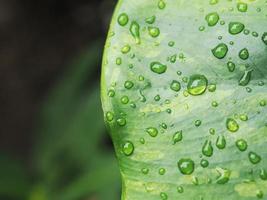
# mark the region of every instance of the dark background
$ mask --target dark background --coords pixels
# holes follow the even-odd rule
[[[92,175],[97,168],[103,164],[116,167],[112,145],[104,126],[103,122],[99,97],[99,81],[101,65],[101,57],[110,19],[116,3],[116,0],[0,0],[0,143],[0,199],[29,199],[33,200],[60,199],[64,200],[71,199],[118,199],[120,191],[118,174],[110,175],[110,185],[105,185],[108,181],[103,177],[97,187],[93,184],[96,178]],[[109,174],[111,168],[99,174]],[[88,173],[92,174],[82,182],[82,177],[86,177]],[[103,160],[98,157],[104,153]],[[90,164],[90,160],[94,160],[94,164]],[[99,128],[91,129],[92,125]],[[84,150],[90,152],[86,154]],[[81,188],[79,184],[84,184]],[[107,194],[102,194],[105,190]]]

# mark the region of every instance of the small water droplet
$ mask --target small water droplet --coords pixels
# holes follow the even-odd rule
[[[184,188],[182,186],[178,186],[177,189],[178,193],[183,193],[184,192]]]
[[[166,72],[167,68],[167,66],[159,62],[152,62],[150,65],[151,72],[152,70],[154,73],[161,74]]]
[[[214,128],[210,128],[209,131],[209,132],[211,135],[215,135],[215,131],[216,132]]]
[[[196,127],[199,127],[202,123],[202,121],[200,120],[196,120],[194,124],[195,124]]]
[[[106,115],[106,119],[109,123],[110,122],[114,119],[114,114],[111,112],[107,112]]]
[[[209,4],[210,2],[210,5],[214,5],[218,3],[220,1],[218,0],[210,0]]]
[[[119,56],[117,59],[116,57],[116,65],[121,65],[122,64],[122,60]]]
[[[230,61],[227,63],[227,67],[229,71],[229,72],[233,72],[235,69],[235,65],[236,67],[235,63],[234,63]]]
[[[241,114],[239,117],[239,119],[243,121],[247,121],[248,120],[248,116],[245,114]]]
[[[118,20],[117,20],[119,24],[119,25],[123,26],[127,25],[127,24],[129,20],[128,15],[125,13],[123,13],[118,16]]]
[[[131,81],[125,81],[124,86],[126,89],[131,89],[134,85],[135,84]]]
[[[213,154],[213,148],[210,140],[206,140],[202,148],[202,151],[203,155],[208,156],[206,157],[211,157]]]
[[[219,135],[221,136],[218,136],[216,141],[216,145],[218,149],[224,149],[226,146],[226,140],[224,136],[223,135]]]
[[[243,12],[247,12],[248,6],[246,3],[240,2],[237,4],[237,7],[238,11]]]
[[[193,173],[194,172],[195,164],[191,159],[187,158],[183,158],[179,160],[177,164],[179,169],[181,173],[185,175],[189,175]]]
[[[209,166],[209,161],[205,159],[202,159],[200,162],[201,167],[206,168]]]
[[[140,34],[140,28],[139,24],[135,21],[134,20],[131,24],[130,28],[130,32],[133,37],[134,37],[136,44],[140,44],[141,43]]]
[[[193,176],[192,179],[192,183],[195,185],[199,185],[199,181],[197,177],[195,176]]]
[[[254,70],[246,70],[243,74],[239,81],[239,85],[241,86],[245,86],[249,84],[251,77],[252,71]]]
[[[212,12],[214,13],[209,13],[208,16],[207,14],[205,18],[208,24],[208,26],[215,26],[218,22],[220,18],[217,12]]]
[[[160,196],[162,200],[167,200],[168,199],[168,195],[166,193],[162,192],[161,191]]]
[[[200,26],[199,28],[199,32],[200,30],[201,32],[205,30],[205,26]]]
[[[127,156],[129,156],[133,154],[134,150],[134,146],[132,142],[128,141],[124,143],[122,149],[123,153]]]
[[[215,92],[217,87],[216,84],[210,84],[208,87],[209,92]]]
[[[155,101],[159,101],[161,99],[160,96],[161,95],[156,95],[154,98]]]
[[[247,48],[242,49],[239,53],[239,57],[243,60],[247,60],[249,57],[249,52]]]
[[[213,107],[217,107],[218,106],[218,102],[216,101],[212,101],[212,105]]]
[[[187,89],[188,93],[194,96],[200,95],[204,93],[206,90],[208,83],[208,82],[207,78],[203,75],[195,74],[197,75],[194,75],[190,76],[189,81],[187,87]]]
[[[111,88],[108,92],[108,96],[110,97],[114,97],[115,95],[115,91],[112,89]]]
[[[253,37],[258,37],[259,35],[257,32],[253,31],[252,34]]]
[[[117,120],[117,124],[120,126],[125,126],[126,124],[126,119],[122,118],[118,118]]]
[[[219,175],[216,180],[216,183],[219,184],[224,184],[228,182],[230,180],[231,172],[230,170],[223,168],[221,168],[217,167],[216,170],[217,171]]]
[[[220,44],[216,46],[216,47],[212,49],[212,52],[215,57],[219,59],[222,59],[227,55],[228,51],[228,46],[226,44],[222,43],[220,43]]]
[[[154,37],[158,37],[160,34],[160,29],[156,27],[148,27],[148,31],[150,36],[156,38]]]
[[[261,169],[260,172],[260,178],[263,180],[267,180],[267,171],[265,169]]]
[[[165,168],[160,168],[159,170],[159,174],[162,175],[164,175],[166,172]]]
[[[122,46],[121,52],[124,54],[128,54],[126,53],[130,52],[131,48],[131,46],[127,44],[127,46],[126,44],[123,48]]]
[[[121,99],[121,103],[124,104],[128,104],[129,100],[128,96],[123,96]]]
[[[259,190],[258,189],[256,196],[258,197],[256,198],[262,199],[264,195],[263,191]]]
[[[266,103],[267,104],[265,100],[261,100],[260,102],[260,106],[264,107],[265,105],[266,107]]]
[[[179,82],[175,80],[173,80],[170,86],[171,90],[172,90],[176,92],[180,91],[181,87],[181,86],[180,82]]]
[[[156,137],[158,135],[158,131],[157,128],[153,127],[150,127],[146,129],[146,132],[152,137]]]
[[[254,152],[249,152],[248,156],[251,163],[253,164],[257,164],[261,161],[261,157],[257,154]]]
[[[147,174],[149,173],[149,169],[147,168],[143,168],[142,167],[141,172],[146,175]]]
[[[168,44],[168,46],[172,47],[176,44],[175,43],[174,41],[170,41]]]
[[[164,0],[159,0],[158,4],[158,8],[162,10],[166,7],[166,2],[165,4]]]
[[[235,122],[237,121],[231,118],[228,118],[226,121],[226,125],[227,129],[231,132],[237,132],[239,130],[239,126],[237,122]]]
[[[146,18],[145,22],[149,24],[153,24],[155,22],[156,18],[157,17],[153,15],[153,16]]]
[[[267,44],[267,32],[263,33],[262,38],[262,40],[266,46]]]
[[[139,140],[141,144],[145,144],[145,139],[144,138],[140,138],[140,140]]]
[[[178,132],[174,133],[172,140],[173,140],[173,144],[177,144],[176,143],[181,141],[183,139],[183,135],[182,131],[176,131]]]
[[[244,29],[245,28],[244,24],[243,24],[239,22],[230,22],[229,25],[229,33],[233,35],[235,35],[241,33]]]

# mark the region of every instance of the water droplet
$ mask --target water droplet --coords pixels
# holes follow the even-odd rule
[[[174,41],[170,41],[168,44],[168,46],[172,47],[176,44],[175,43]]]
[[[122,149],[123,153],[127,156],[129,156],[133,154],[134,150],[134,146],[132,142],[128,141],[124,143]]]
[[[134,20],[131,24],[130,28],[130,32],[133,37],[134,37],[136,44],[140,44],[141,43],[140,34],[140,28],[139,24],[135,21]]]
[[[181,87],[181,86],[180,82],[179,82],[175,80],[173,80],[170,86],[171,89],[176,92],[180,91]]]
[[[159,174],[162,175],[164,175],[166,172],[165,168],[160,168],[159,170]]]
[[[148,31],[150,36],[156,38],[154,37],[158,37],[160,34],[160,29],[156,27],[148,27]]]
[[[216,141],[216,145],[218,149],[224,149],[226,146],[226,140],[224,136],[223,135],[219,135],[221,136],[218,136]]]
[[[140,140],[139,140],[141,144],[145,144],[145,139],[144,138],[140,138]]]
[[[126,44],[123,48],[122,46],[121,52],[124,54],[126,54],[131,50],[131,46],[127,44],[127,46]]]
[[[167,200],[168,199],[168,195],[166,193],[162,192],[161,191],[160,196],[162,200]]]
[[[241,86],[245,86],[249,84],[251,77],[252,71],[254,70],[246,70],[243,74],[239,81],[239,85]]]
[[[211,135],[215,135],[215,131],[216,132],[214,128],[210,128],[209,131],[209,132]]]
[[[261,100],[260,102],[260,106],[264,107],[265,105],[266,107],[266,101],[265,100]]]
[[[246,12],[248,8],[248,5],[245,3],[239,2],[237,5],[237,7],[238,11],[242,12]]]
[[[128,15],[125,13],[123,13],[118,16],[118,20],[117,20],[119,24],[119,25],[123,26],[127,25],[127,24],[129,20]]]
[[[218,0],[210,0],[209,4],[210,2],[210,5],[214,5],[218,3],[220,1]]]
[[[258,197],[256,198],[262,199],[264,195],[263,191],[259,190],[258,189],[256,196]]]
[[[162,64],[163,63],[157,62],[152,62],[150,65],[151,72],[152,70],[154,73],[161,74],[166,72],[167,68],[167,66]]]
[[[159,101],[161,99],[160,96],[161,95],[156,95],[154,98],[155,101]]]
[[[128,96],[123,96],[121,99],[121,103],[124,104],[128,104],[129,100]]]
[[[153,24],[155,22],[156,18],[156,16],[153,16],[146,18],[145,22],[149,24]]]
[[[253,31],[252,34],[253,37],[258,37],[259,35],[257,32]]]
[[[146,175],[147,174],[149,173],[149,169],[147,168],[143,168],[142,167],[141,172]]]
[[[262,39],[262,40],[265,44],[266,46],[267,44],[267,32],[265,32],[264,34],[263,32]]]
[[[212,105],[213,107],[217,107],[218,106],[218,102],[216,101],[212,101]]]
[[[192,179],[192,183],[195,185],[199,185],[199,181],[197,177],[195,176],[193,176]]]
[[[178,132],[174,133],[172,140],[173,140],[173,144],[177,144],[176,143],[181,141],[183,139],[183,135],[182,131],[176,131]]]
[[[216,47],[212,49],[212,52],[215,57],[219,59],[222,59],[227,55],[228,51],[228,46],[226,44],[222,43],[220,43],[220,44],[216,46]]]
[[[206,140],[202,148],[202,151],[203,155],[208,156],[206,157],[211,157],[213,154],[213,148],[211,142],[212,141]]]
[[[181,173],[185,175],[189,175],[193,173],[194,171],[195,166],[194,162],[191,159],[185,158],[181,159],[180,159],[177,164],[179,169]]]
[[[116,57],[116,65],[121,65],[122,64],[122,60],[119,56],[117,59]]]
[[[110,97],[114,97],[115,95],[115,91],[112,89],[108,91],[108,96]]]
[[[219,184],[224,184],[226,183],[230,180],[231,172],[230,170],[223,168],[218,168],[220,167],[216,168],[216,172],[217,171],[219,175],[216,180],[216,183]]]
[[[126,89],[131,89],[134,85],[135,84],[131,81],[125,81],[124,86]]]
[[[247,48],[242,49],[239,53],[239,57],[243,60],[245,60],[249,58],[249,52]]]
[[[265,169],[261,169],[260,172],[260,178],[263,180],[267,180],[267,173]]]
[[[114,119],[114,114],[111,112],[107,112],[106,115],[106,119],[109,123],[110,122]]]
[[[227,63],[227,67],[229,71],[229,72],[233,72],[235,69],[235,65],[236,67],[235,63],[234,63],[230,61]]]
[[[243,32],[246,36],[247,35],[250,33],[250,30],[246,29],[245,28]]]
[[[150,127],[146,129],[146,132],[152,137],[156,137],[158,134],[158,130],[157,129],[153,127]]]
[[[215,84],[210,84],[208,87],[209,92],[215,92],[217,87],[216,86]]]
[[[178,193],[183,193],[184,192],[184,188],[182,186],[178,186],[177,189]]]
[[[215,26],[218,22],[220,18],[218,14],[219,13],[214,12],[213,13],[209,13],[208,16],[207,14],[205,18],[208,24],[208,26]]]
[[[201,167],[206,168],[209,166],[209,161],[205,159],[202,159],[200,162]]]
[[[228,118],[226,121],[226,125],[227,129],[231,132],[237,132],[239,130],[239,126],[237,122],[233,119],[232,118]]]
[[[126,119],[122,118],[118,118],[117,120],[117,124],[120,126],[125,126],[126,124]]]
[[[249,152],[248,156],[251,163],[253,164],[257,164],[261,161],[261,157],[257,154],[254,152]]]
[[[159,0],[158,4],[158,8],[162,10],[163,9],[166,7],[166,2],[165,4],[164,0]]]
[[[201,32],[205,30],[205,26],[200,26],[199,28],[199,32],[200,30]]]
[[[195,122],[195,126],[198,127],[200,126],[202,122],[200,121],[202,120],[196,120]]]
[[[239,117],[239,119],[243,121],[247,121],[248,120],[248,116],[245,114],[241,114]]]
[[[177,55],[175,55],[177,54],[173,55],[170,57],[170,61],[171,63],[175,63],[177,59]]]
[[[189,93],[194,96],[200,95],[204,93],[206,90],[208,83],[208,82],[207,78],[203,75],[197,75],[199,74],[190,76],[189,81],[187,87],[188,93]]]
[[[229,33],[233,35],[235,35],[241,33],[244,29],[245,28],[244,24],[243,24],[239,22],[230,22],[229,25]]]

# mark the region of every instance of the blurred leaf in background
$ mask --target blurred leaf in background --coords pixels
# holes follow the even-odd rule
[[[72,66],[52,92],[45,103],[41,113],[41,121],[36,133],[35,157],[33,161],[35,165],[39,181],[37,186],[33,188],[30,196],[30,200],[43,200],[47,199],[52,200],[83,200],[87,199],[102,200],[111,200],[119,199],[120,191],[120,185],[119,172],[113,152],[112,145],[104,126],[99,94],[99,82],[94,83],[90,82],[97,70],[99,70],[103,44],[100,42],[95,42],[91,46]]]

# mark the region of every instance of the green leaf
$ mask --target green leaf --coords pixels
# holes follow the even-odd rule
[[[259,174],[266,174],[267,166],[267,111],[266,107],[267,95],[266,79],[267,73],[267,48],[266,44],[267,20],[267,9],[265,1],[247,0],[242,1],[202,0],[120,0],[114,14],[107,40],[103,59],[101,87],[102,104],[105,115],[105,120],[109,128],[114,144],[123,181],[122,200],[153,200],[157,199],[212,200],[250,200],[260,198],[267,199],[267,181]]]

